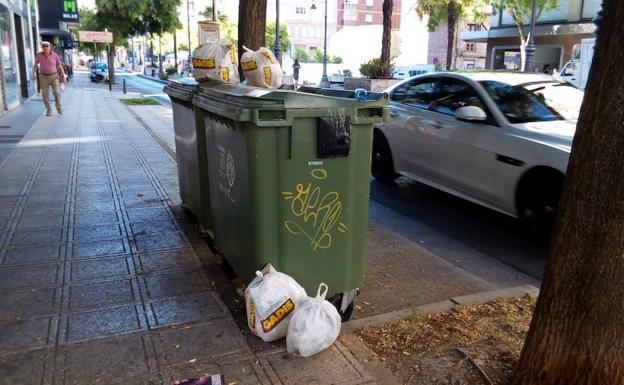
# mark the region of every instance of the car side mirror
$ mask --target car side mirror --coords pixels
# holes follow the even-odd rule
[[[465,107],[458,108],[455,112],[455,118],[459,120],[468,121],[487,121],[487,115],[485,111],[481,108],[477,106],[463,106]]]

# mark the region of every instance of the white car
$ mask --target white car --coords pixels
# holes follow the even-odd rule
[[[393,181],[399,174],[413,178],[425,184],[511,216],[526,219],[534,229],[545,232],[550,230],[558,204],[583,95],[577,88],[546,75],[498,72],[459,72],[430,74],[409,79],[388,89],[391,121],[374,127],[372,173],[378,180]]]

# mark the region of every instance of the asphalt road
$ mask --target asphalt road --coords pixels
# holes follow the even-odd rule
[[[468,270],[480,271],[488,268],[489,260],[495,260],[505,265],[512,267],[533,280],[532,284],[537,284],[542,276],[547,256],[547,248],[516,219],[461,199],[406,178],[399,178],[395,184],[381,183],[373,179],[371,185],[371,218],[379,222],[388,228],[420,244],[434,253]],[[384,215],[376,215],[376,204],[397,213],[400,218]]]
[[[523,228],[518,220],[471,203],[405,178],[400,178],[395,184],[389,185],[372,180],[370,214],[371,220],[417,243],[435,254],[468,271],[493,282],[511,279],[513,284],[531,283],[537,286],[542,276],[548,249]],[[166,94],[162,93],[163,84],[152,80],[129,74],[119,73],[119,81],[125,77],[128,92],[153,97],[164,105],[171,107],[171,102]]]

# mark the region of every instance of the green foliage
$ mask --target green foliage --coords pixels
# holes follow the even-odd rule
[[[365,63],[361,64],[359,71],[365,77],[372,79],[378,79],[384,72],[392,74],[395,66],[393,61],[386,65],[386,69],[380,58],[374,58]]]
[[[275,26],[275,22],[270,22],[266,24],[265,37],[265,46],[272,50],[275,44],[275,32],[276,28]],[[287,52],[290,44],[287,28],[285,24],[280,23],[280,38],[281,44],[280,44],[282,52]]]
[[[294,57],[303,63],[323,63],[323,49],[317,49],[314,53],[310,55],[306,50],[299,48],[295,52]],[[328,63],[334,63],[338,64],[343,63],[343,59],[339,56],[334,56],[328,55],[327,60]]]
[[[295,53],[294,58],[299,60],[300,62],[305,63],[310,62],[310,57],[308,53],[305,49],[297,48],[295,51]]]
[[[174,66],[170,66],[165,69],[165,73],[168,75],[170,75],[177,74],[178,72],[177,68]]]
[[[443,65],[440,63],[436,63],[434,66],[434,71],[437,72],[443,71]]]
[[[127,105],[159,105],[160,103],[154,99],[152,98],[129,98],[125,99],[120,99],[121,102]]]
[[[314,63],[315,62],[317,63],[321,63],[323,62],[324,52],[322,49],[317,49],[314,53],[312,58]],[[328,60],[329,62],[329,57]]]
[[[212,20],[213,12],[212,6],[206,6],[206,7],[202,13],[201,11],[201,15],[205,17],[207,19]],[[228,20],[228,17],[219,10],[217,10],[217,19],[222,22]]]
[[[417,0],[416,5],[416,12],[421,19],[428,15],[428,27],[429,31],[433,32],[441,25],[446,25],[448,20],[448,15],[447,8],[450,1],[454,2],[456,7],[457,17],[456,22],[461,19],[477,22],[483,21],[487,17],[486,10],[488,6],[492,4],[492,0]],[[509,0],[502,0],[503,4]],[[532,0],[526,0],[530,2]]]

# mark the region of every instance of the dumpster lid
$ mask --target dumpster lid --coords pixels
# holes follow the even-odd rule
[[[193,94],[196,90],[199,83],[195,79],[186,77],[178,80],[173,80],[168,83],[162,90],[169,96],[173,98],[179,99],[190,102],[192,100]]]
[[[232,84],[215,81],[207,81],[198,83],[198,95],[204,94],[216,97],[222,100],[229,100],[240,106],[244,104],[250,105],[265,104],[279,104],[286,108],[309,108],[372,107],[382,107],[386,105],[388,97],[386,93],[377,93],[369,92],[365,101],[357,101],[354,91],[347,90],[325,89],[310,87],[302,87],[298,91],[260,88],[241,84]]]

